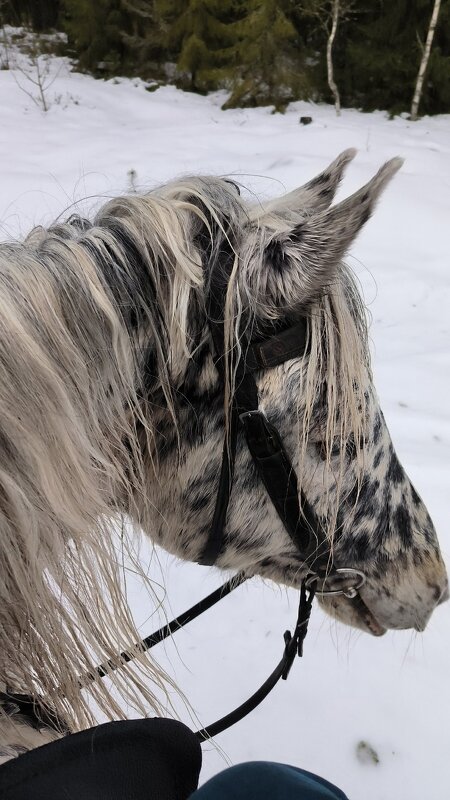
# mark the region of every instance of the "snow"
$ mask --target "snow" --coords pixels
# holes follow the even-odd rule
[[[373,320],[371,331],[376,382],[390,430],[402,461],[431,511],[447,558],[450,545],[448,526],[450,462],[450,288],[447,220],[450,197],[450,116],[427,118],[414,123],[379,112],[368,114],[346,109],[338,119],[332,108],[300,102],[290,106],[285,116],[271,114],[269,109],[220,111],[221,95],[201,97],[182,93],[168,86],[150,94],[141,81],[120,80],[103,82],[70,71],[67,61],[54,62],[60,73],[48,91],[52,107],[45,115],[17,85],[10,70],[0,71],[1,126],[0,131],[0,222],[2,239],[24,235],[34,224],[46,224],[69,210],[87,213],[110,196],[129,189],[129,170],[135,170],[137,184],[144,189],[184,173],[217,173],[235,176],[262,199],[290,189],[315,175],[342,150],[354,145],[360,151],[341,188],[340,197],[362,185],[386,159],[399,154],[407,160],[354,246],[349,261],[360,278]],[[292,763],[317,773],[340,786],[352,800],[443,800],[450,787],[449,605],[437,609],[425,633],[395,632],[377,640],[331,621],[314,607],[304,660],[295,662],[290,675],[251,716],[217,739],[217,747],[204,746],[203,780],[230,764],[254,758]],[[295,623],[297,594],[257,580],[245,585],[154,652],[185,693],[203,725],[213,721],[241,703],[261,684],[282,656],[284,630]],[[217,571],[179,562],[160,552],[153,556],[150,571],[155,580],[166,587],[165,611],[170,618],[216,587],[223,578]],[[129,595],[144,634],[157,627],[161,620],[144,590],[134,581]],[[312,125],[299,125],[300,114],[313,116]],[[187,722],[189,715],[176,696],[172,698]]]

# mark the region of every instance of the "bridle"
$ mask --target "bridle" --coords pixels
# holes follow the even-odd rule
[[[319,519],[298,483],[297,476],[277,428],[270,422],[260,408],[255,374],[282,364],[291,359],[306,356],[309,346],[309,329],[307,317],[301,317],[297,322],[283,330],[253,341],[246,332],[255,327],[247,322],[240,338],[240,356],[233,366],[234,384],[228,435],[224,436],[221,470],[215,507],[209,536],[197,563],[214,566],[225,546],[225,523],[233,482],[234,464],[239,430],[243,431],[249,451],[260,478],[285,529],[297,549],[299,558],[306,568],[305,585],[322,596],[341,594],[354,598],[365,581],[365,575],[358,570],[335,567],[330,545]],[[208,268],[205,272],[207,320],[213,343],[213,358],[223,390],[225,390],[225,349],[225,312],[226,298],[235,255],[229,238],[216,258],[210,257]],[[348,577],[357,579],[353,585],[349,585]]]
[[[242,359],[236,370],[234,395],[232,405],[229,436],[225,437],[217,498],[209,536],[198,563],[210,566],[215,564],[226,544],[224,530],[233,481],[234,463],[239,430],[243,432],[252,459],[261,480],[283,525],[301,557],[310,570],[329,569],[331,557],[330,547],[317,518],[303,491],[299,492],[296,474],[277,429],[267,418],[260,408],[255,373],[281,364],[290,359],[304,355],[308,346],[308,323],[303,319],[295,325],[259,343],[244,345]],[[220,323],[213,323],[211,327],[215,349],[215,362],[221,380],[224,380],[223,372],[224,352],[219,350],[221,342],[217,335],[217,328],[221,327]]]
[[[225,437],[218,491],[210,533],[197,563],[210,566],[215,564],[226,544],[224,528],[232,487],[235,455],[239,430],[243,431],[249,451],[260,478],[284,527],[297,549],[299,559],[307,569],[304,583],[307,589],[314,587],[315,593],[320,596],[343,595],[353,599],[365,581],[365,576],[359,569],[335,567],[329,542],[317,516],[307,499],[303,489],[299,490],[297,476],[277,428],[270,422],[259,407],[258,392],[254,373],[277,366],[290,359],[304,356],[308,347],[308,321],[304,318],[294,325],[262,341],[245,346],[242,358],[242,366],[238,365],[232,406],[229,437]],[[219,349],[216,322],[211,327],[215,349],[215,364],[222,379],[224,354]],[[356,578],[354,584],[349,585],[349,579]]]
[[[282,658],[263,685],[244,703],[220,720],[196,732],[196,736],[202,741],[215,736],[235,724],[260,704],[281,678],[286,680],[296,655],[302,656],[314,596],[343,595],[351,599],[356,597],[365,580],[365,575],[359,569],[335,567],[329,542],[315,512],[298,483],[296,474],[278,431],[260,409],[255,374],[308,354],[308,321],[304,317],[282,331],[254,341],[242,336],[241,356],[234,368],[235,379],[228,433],[225,432],[218,492],[209,536],[198,559],[199,564],[210,566],[215,564],[226,546],[225,524],[232,489],[235,456],[239,432],[243,432],[251,456],[260,478],[284,527],[295,546],[306,573],[301,583],[298,615],[293,635],[288,630],[284,634],[284,648]],[[213,343],[213,358],[222,388],[225,387],[225,355],[224,314],[226,294],[234,256],[232,245],[224,248],[216,262],[217,268],[208,270],[206,302],[208,324]],[[120,654],[119,659],[100,665],[93,674],[87,675],[79,683],[84,687],[88,681],[104,677],[162,641],[204,612],[248,579],[244,570],[177,618]],[[9,691],[0,695],[0,705],[12,702],[30,717],[32,707],[36,719],[41,722],[43,713],[49,726],[59,730],[63,728],[46,705]]]

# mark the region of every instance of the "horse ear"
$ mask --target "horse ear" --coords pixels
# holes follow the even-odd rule
[[[341,153],[325,170],[303,186],[296,189],[279,198],[273,200],[264,205],[264,211],[269,214],[274,213],[288,218],[300,212],[320,211],[329,208],[344,174],[345,169],[348,164],[356,155],[356,149],[350,148]],[[261,212],[260,208],[254,210],[261,222]]]
[[[402,158],[394,158],[385,164],[371,180],[358,191],[343,201],[328,209],[304,216],[294,227],[279,224],[269,225],[260,230],[266,242],[261,242],[264,251],[262,261],[267,270],[266,277],[267,283],[276,290],[277,300],[281,305],[309,301],[324,289],[333,279],[335,269],[343,257],[360,230],[372,214],[378,198],[387,184],[403,163]],[[268,295],[272,294],[267,284]]]

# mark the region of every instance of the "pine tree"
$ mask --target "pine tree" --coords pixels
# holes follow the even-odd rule
[[[94,3],[89,0],[62,0],[62,17],[65,30],[69,38],[69,45],[76,54],[81,68],[99,75],[120,73],[124,57],[124,45],[122,35],[125,25],[124,15],[121,8],[121,0],[98,0]]]
[[[294,25],[287,15],[284,4],[278,0],[250,0],[246,4],[248,12],[245,18],[238,26],[239,34],[238,57],[239,69],[232,93],[224,108],[244,106],[274,105],[276,111],[283,111],[289,102],[305,93],[307,84],[301,65],[298,37]]]
[[[99,75],[127,74],[172,81],[184,88],[204,92],[224,87],[232,93],[224,107],[271,104],[282,111],[287,103],[299,97],[331,100],[330,88],[334,78],[344,105],[371,110],[377,108],[396,113],[409,110],[424,49],[435,0],[377,0],[376,4],[361,0],[290,0],[94,0],[0,0],[1,22],[32,27],[37,32],[57,27],[68,32],[70,53],[77,57],[81,68]],[[440,12],[423,84],[420,105],[422,113],[450,113],[450,0],[441,0]],[[331,29],[328,25],[328,76],[324,14],[311,15],[311,11],[330,10],[338,4],[340,15],[331,51]],[[350,1],[355,12],[348,20],[343,17],[342,11]]]
[[[162,19],[167,25],[167,36],[166,40],[168,52],[173,54],[177,68],[177,81],[183,88],[203,92],[219,88],[229,82],[233,74],[236,57],[236,36],[235,21],[239,16],[239,7],[243,4],[234,0],[188,0],[184,2],[177,0],[156,0]]]
[[[125,29],[120,33],[124,47],[123,65],[126,72],[137,74],[144,79],[165,79],[164,64],[167,59],[165,45],[165,36],[156,0],[119,0],[124,20]]]

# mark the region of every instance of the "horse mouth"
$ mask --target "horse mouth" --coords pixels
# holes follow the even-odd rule
[[[385,634],[387,630],[384,626],[381,625],[359,594],[353,599],[353,601],[355,610],[370,631],[375,636],[381,636]]]
[[[339,620],[353,627],[356,627],[375,636],[379,637],[385,634],[387,630],[376,618],[359,594],[352,598],[346,598],[345,596],[327,597],[318,597],[320,604],[327,613]]]
[[[316,597],[322,609],[332,617],[345,624],[359,629],[379,638],[387,632],[387,628],[382,625],[358,593],[354,598],[348,598],[344,595],[324,596],[317,592]],[[289,566],[285,566],[282,582],[293,588],[299,588],[299,570],[292,567],[292,558],[289,554]],[[266,576],[280,582],[280,577]],[[255,574],[257,570],[252,570],[250,574]],[[261,569],[260,574],[264,575],[264,570]],[[261,562],[256,567],[264,566]]]

